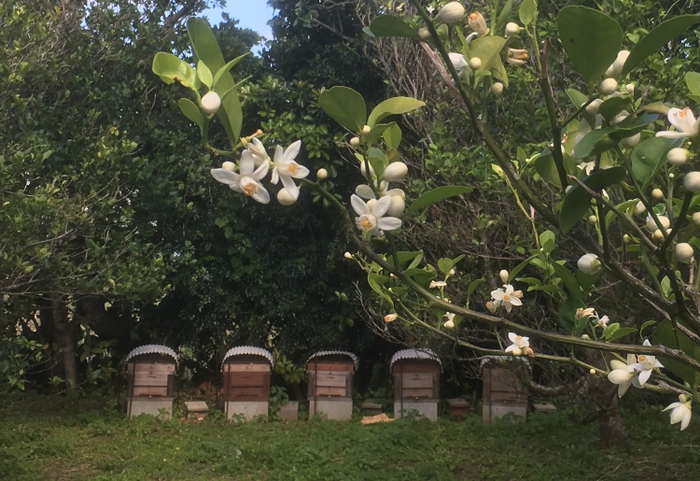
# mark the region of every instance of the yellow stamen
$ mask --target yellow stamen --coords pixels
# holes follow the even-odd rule
[[[509,302],[510,300],[510,296],[506,294],[505,296],[504,294],[503,301],[505,302]]]
[[[243,191],[245,195],[252,196],[257,193],[258,189],[258,188],[257,184],[253,183],[249,183],[243,187]]]
[[[638,358],[639,362],[644,362],[646,359],[647,358],[643,355],[640,355]]]
[[[299,171],[298,165],[297,163],[292,161],[292,162],[289,163],[288,168],[289,174],[292,176],[297,175]]]

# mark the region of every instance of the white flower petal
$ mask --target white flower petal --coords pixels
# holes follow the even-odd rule
[[[267,175],[269,168],[269,162],[265,161],[256,169],[250,175],[251,177],[257,181],[261,180]]]
[[[639,379],[639,383],[642,387],[648,381],[653,371],[649,370],[645,370],[641,372],[640,373],[638,377]]]
[[[278,183],[279,179],[279,174],[278,169],[279,168],[275,167],[272,172],[270,182],[274,185],[276,185]]]
[[[238,184],[240,176],[239,174],[220,168],[211,169],[211,174],[217,181],[227,185]]]
[[[310,173],[309,169],[301,164],[297,164],[297,173],[291,177],[298,179],[306,178]]]
[[[372,213],[366,203],[358,196],[353,194],[351,197],[351,204],[356,213],[360,216],[370,214]]]
[[[402,223],[400,219],[393,217],[383,217],[378,219],[378,223],[377,226],[382,230],[386,231],[390,231],[395,230],[401,227]]]
[[[242,152],[239,167],[239,171],[241,175],[248,175],[252,174],[255,170],[256,165],[253,156],[250,151],[246,149]],[[268,164],[265,161],[264,164]]]
[[[518,337],[518,335],[517,334],[513,332],[509,332],[508,335],[509,340],[513,343],[515,344]],[[493,292],[492,295],[493,297]]]
[[[251,197],[256,201],[262,204],[268,204],[270,201],[270,195],[263,185],[258,182],[256,182],[258,186],[258,190]]]
[[[387,196],[383,196],[385,197],[380,198],[372,208],[372,213],[378,218],[384,215],[388,210],[391,204],[391,198]]]
[[[355,190],[355,194],[365,199],[374,199],[375,197],[374,193],[369,185],[363,184],[357,186]]]
[[[658,137],[669,138],[673,139],[678,138],[684,138],[688,136],[684,132],[674,131],[659,131],[661,132],[657,132],[655,136]]]
[[[289,161],[294,160],[298,154],[302,143],[300,139],[288,146],[288,147],[284,152],[284,160]]]
[[[280,179],[285,189],[293,196],[295,200],[298,199],[299,193],[299,189],[291,177],[286,175],[280,175]]]

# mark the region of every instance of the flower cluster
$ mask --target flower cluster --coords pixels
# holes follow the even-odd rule
[[[617,360],[613,360],[609,363],[613,369],[608,375],[608,379],[614,384],[618,385],[618,396],[622,397],[631,385],[641,389],[649,379],[654,370],[664,367],[654,356],[646,355],[639,355],[627,354],[627,363]],[[645,340],[642,346],[651,346],[649,341]]]
[[[229,186],[234,191],[249,196],[259,203],[266,204],[270,202],[270,194],[261,181],[267,176],[270,167],[272,166],[271,183],[276,184],[281,180],[283,187],[277,194],[278,201],[283,205],[292,205],[299,197],[299,188],[293,179],[302,179],[308,176],[309,170],[295,161],[301,147],[301,141],[299,140],[291,144],[287,149],[277,146],[274,156],[274,161],[271,160],[265,148],[260,140],[254,137],[247,141],[247,148],[242,153],[238,164],[231,162],[224,162],[221,168],[211,170],[212,176],[218,181]]]

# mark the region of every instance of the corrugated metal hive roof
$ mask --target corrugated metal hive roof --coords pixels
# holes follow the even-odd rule
[[[223,368],[223,363],[229,358],[233,356],[242,355],[256,355],[264,357],[269,360],[273,368],[275,364],[273,355],[268,351],[262,348],[250,346],[240,346],[229,349],[226,353],[222,362],[222,370]]]
[[[390,369],[392,368],[394,363],[399,360],[408,359],[428,359],[433,360],[439,363],[442,371],[442,365],[441,361],[437,355],[433,351],[429,349],[404,349],[406,350],[401,350],[395,353],[391,360]]]
[[[312,358],[330,355],[342,355],[350,357],[353,361],[355,366],[355,370],[357,370],[359,366],[359,358],[353,353],[346,351],[333,350],[329,351],[320,351],[314,354],[307,359],[307,364]]]
[[[133,349],[128,355],[125,362],[127,362],[131,359],[137,356],[147,354],[161,354],[170,356],[174,359],[176,364],[178,363],[179,359],[177,353],[172,349],[166,346],[162,345],[153,344],[149,344]]]

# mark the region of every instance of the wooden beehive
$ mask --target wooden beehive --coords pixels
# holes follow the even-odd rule
[[[272,356],[264,350],[257,348],[246,349],[242,348],[235,348],[240,352],[229,352],[223,362],[222,368],[224,379],[224,397],[226,402],[269,402],[272,365]],[[268,356],[261,354],[253,354],[252,350],[264,351]]]
[[[396,361],[392,365],[392,373],[394,377],[394,397],[398,400],[439,399],[439,382],[441,367],[439,363],[433,359],[401,359]]]
[[[133,350],[127,357],[128,412],[129,416],[141,414],[141,412],[155,414],[149,411],[149,407],[142,403],[146,402],[153,402],[153,410],[157,407],[171,406],[174,389],[174,378],[177,366],[177,355],[172,349],[158,345],[146,345]],[[135,411],[133,407],[135,402],[141,402],[140,408]]]
[[[483,422],[490,424],[496,419],[510,412],[525,419],[527,413],[528,397],[527,380],[529,372],[527,363],[519,360],[505,360],[500,364],[497,359],[487,357],[482,364],[483,398]]]
[[[351,353],[339,351],[324,351],[314,354],[307,362],[306,367],[308,388],[307,389],[307,398],[327,397],[334,398],[352,398],[353,392],[354,376],[358,363],[357,357]]]

